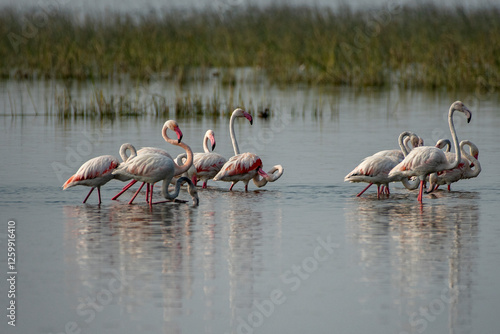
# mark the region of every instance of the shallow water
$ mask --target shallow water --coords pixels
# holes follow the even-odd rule
[[[15,330],[4,316],[0,323],[1,333],[139,333],[424,333],[494,333],[500,324],[497,314],[500,301],[498,258],[500,254],[498,214],[499,179],[494,172],[500,161],[494,141],[500,122],[497,95],[452,94],[409,91],[295,88],[284,90],[271,86],[246,88],[245,103],[265,98],[271,101],[273,116],[267,120],[255,117],[252,127],[244,119],[235,126],[242,151],[255,151],[263,159],[265,171],[280,163],[286,168],[282,178],[258,190],[251,182],[246,194],[241,183],[230,193],[228,183],[210,181],[208,190],[199,189],[200,205],[166,203],[149,209],[142,198],[128,206],[129,192],[118,201],[109,200],[124,184],[112,181],[102,188],[103,204],[99,206],[95,194],[84,204],[81,203],[89,188],[75,187],[62,192],[61,185],[86,159],[103,154],[116,154],[123,141],[142,146],[166,147],[176,155],[182,151],[167,146],[159,134],[164,120],[149,116],[140,119],[59,121],[56,117],[34,116],[12,116],[6,100],[18,83],[9,82],[1,85],[4,116],[0,116],[0,149],[2,177],[0,196],[2,254],[0,268],[7,277],[6,246],[8,220],[16,221],[17,283],[16,287],[17,319]],[[452,184],[452,192],[442,191],[426,196],[421,207],[416,200],[417,194],[393,183],[390,197],[378,199],[372,188],[359,198],[355,196],[365,185],[343,183],[344,176],[366,156],[383,149],[397,148],[397,135],[404,130],[414,130],[430,145],[443,136],[449,137],[446,115],[450,104],[459,97],[474,112],[469,125],[461,114],[455,117],[459,139],[469,139],[479,146],[482,171],[478,178]],[[205,129],[215,130],[218,152],[229,158],[232,153],[226,117],[209,117],[198,119],[178,119],[186,143],[199,152]],[[6,280],[0,282],[1,305],[8,305]],[[33,114],[29,100],[25,100],[25,113]],[[36,100],[45,94],[35,89],[31,92]],[[179,198],[191,200],[184,190]]]

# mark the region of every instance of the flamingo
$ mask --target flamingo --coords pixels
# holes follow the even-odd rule
[[[111,173],[120,165],[119,159],[111,155],[103,155],[89,160],[82,165],[75,174],[66,181],[63,186],[63,190],[78,185],[88,186],[92,187],[82,203],[85,203],[95,188],[97,187],[99,203],[100,205],[102,203],[101,199],[100,188],[102,186],[114,178],[119,178]],[[138,154],[135,149],[131,144],[126,143],[120,146],[120,156],[125,163],[129,159],[134,157]],[[129,158],[126,153],[127,149],[131,151],[131,155]]]
[[[448,121],[456,154],[455,161],[449,162],[444,152],[439,148],[432,146],[423,146],[415,148],[405,157],[405,159],[392,169],[389,174],[389,177],[405,177],[418,176],[420,180],[420,185],[419,194],[417,198],[419,202],[422,202],[422,197],[424,185],[426,178],[429,174],[455,168],[459,165],[461,157],[461,153],[458,147],[459,145],[453,120],[453,115],[456,110],[465,114],[469,124],[471,117],[471,111],[461,102],[456,100],[450,107],[448,115]]]
[[[434,173],[429,176],[430,188],[432,190],[436,190],[441,185],[447,184],[448,188],[448,191],[451,191],[451,183],[457,182],[461,179],[465,179],[477,177],[481,171],[481,166],[478,160],[479,150],[475,144],[467,140],[460,141],[460,147],[461,153],[465,156],[456,168],[451,170],[446,170],[438,173]],[[455,157],[454,153],[447,153],[448,160],[453,160]],[[463,149],[465,145],[469,146],[470,154]]]
[[[280,178],[284,170],[281,165],[276,165],[269,173],[263,172],[261,159],[254,153],[240,153],[237,141],[234,132],[234,122],[237,117],[245,117],[252,124],[253,120],[251,115],[240,108],[238,108],[233,111],[229,125],[231,138],[235,155],[226,162],[212,180],[219,181],[233,182],[232,183],[229,189],[231,191],[233,187],[237,182],[242,181],[245,185],[245,191],[248,191],[248,183],[253,178],[255,186],[260,187],[264,185],[268,182],[273,182]],[[265,182],[259,179],[259,175],[267,181]],[[277,170],[278,173],[274,174]]]
[[[143,147],[137,151],[137,155],[148,154],[154,153],[163,155],[171,159],[172,159],[171,155],[165,150],[159,148],[151,147]],[[112,200],[117,200],[120,196],[137,182],[137,180],[132,180],[125,186],[122,189],[119,193],[112,198]],[[141,190],[145,183],[143,182],[140,187]],[[128,179],[124,179],[121,181],[128,181]],[[147,189],[147,195],[149,190],[149,186]]]
[[[389,178],[388,173],[400,162],[401,162],[411,149],[408,146],[408,141],[411,140],[414,147],[419,145],[420,138],[412,132],[406,131],[399,135],[398,140],[401,150],[388,150],[380,151],[366,158],[347,175],[345,176],[344,181],[355,182],[365,182],[370,183],[361,192],[357,194],[357,197],[361,196],[371,185],[376,184],[377,186],[377,199],[384,191],[384,186],[386,194],[390,194],[389,185],[390,182],[396,181],[396,177]],[[407,179],[402,179],[403,184],[409,188],[407,181]]]
[[[222,167],[227,161],[223,156],[217,153],[213,152],[216,145],[215,138],[213,130],[209,129],[205,134],[203,142],[204,153],[195,153],[194,156],[193,164],[196,170],[196,177],[203,181],[202,188],[207,188],[207,181],[214,178],[216,174],[220,171]],[[212,152],[211,153],[207,144],[210,139]]]
[[[187,161],[181,166],[176,165],[172,159],[163,154],[153,153],[145,153],[128,160],[113,171],[113,174],[121,176],[125,178],[132,178],[147,184],[149,196],[148,202],[152,209],[153,187],[156,182],[163,180],[162,193],[167,200],[172,200],[176,198],[179,192],[178,187],[184,182],[188,182],[188,191],[192,197],[195,205],[199,204],[196,190],[190,179],[182,178],[177,181],[176,189],[172,195],[168,191],[168,186],[172,178],[176,175],[181,174],[188,170],[192,164],[193,154],[189,146],[181,142],[182,137],[182,133],[176,121],[172,120],[168,120],[164,125],[162,129],[162,137],[169,143],[173,145],[179,146],[186,150],[187,156]],[[177,133],[178,140],[176,141],[168,137],[167,132],[169,128]],[[142,187],[141,186],[130,201],[130,205]]]

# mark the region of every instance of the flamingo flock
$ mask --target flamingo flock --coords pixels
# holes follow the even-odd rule
[[[230,117],[229,128],[234,155],[227,160],[221,155],[215,152],[216,142],[213,130],[207,130],[202,142],[204,152],[194,153],[189,146],[182,141],[183,135],[178,123],[173,120],[166,121],[162,129],[162,136],[168,144],[180,147],[186,151],[174,160],[166,149],[147,147],[136,150],[132,144],[127,143],[120,146],[119,153],[122,161],[111,155],[105,155],[94,158],[84,163],[63,185],[63,190],[78,185],[92,187],[82,203],[86,202],[96,187],[98,195],[98,204],[102,203],[100,188],[111,180],[130,181],[113,199],[114,201],[139,180],[142,184],[129,201],[131,205],[146,184],[146,201],[152,209],[154,184],[163,180],[161,194],[166,201],[186,202],[177,199],[182,184],[187,183],[187,191],[196,206],[199,202],[197,183],[202,180],[202,189],[208,189],[208,180],[231,182],[230,192],[238,182],[243,181],[245,192],[248,192],[248,185],[251,179],[256,187],[263,187],[269,182],[275,182],[283,175],[284,169],[282,165],[275,165],[266,173],[263,168],[263,161],[257,154],[250,152],[241,153],[235,133],[234,126],[238,119],[246,119],[252,126],[253,122],[252,115],[240,108],[236,108]],[[363,159],[350,173],[345,176],[344,181],[355,183],[369,183],[366,187],[357,194],[357,198],[374,184],[377,185],[377,198],[390,195],[389,184],[393,182],[401,182],[407,190],[414,190],[419,188],[417,200],[422,203],[424,193],[428,194],[438,189],[440,185],[446,185],[451,192],[451,184],[460,180],[477,177],[481,171],[481,166],[478,160],[479,148],[469,140],[459,142],[453,119],[456,112],[462,113],[469,124],[473,113],[460,101],[456,101],[450,107],[448,113],[448,123],[452,140],[440,139],[435,146],[424,146],[422,138],[409,131],[402,132],[397,139],[401,150],[392,149],[380,151]],[[173,139],[168,136],[168,131],[174,132],[177,138]],[[170,184],[174,184],[174,191],[169,190]],[[452,144],[455,152],[450,152]]]
[[[437,189],[439,185],[447,184],[450,191],[450,184],[459,180],[478,176],[481,170],[478,158],[479,151],[476,145],[467,140],[459,143],[453,120],[454,113],[459,112],[464,114],[469,124],[472,115],[469,109],[460,101],[456,101],[450,107],[448,113],[448,122],[452,138],[455,153],[449,152],[451,143],[448,139],[439,140],[436,146],[422,146],[423,142],[415,139],[416,135],[404,131],[399,138],[401,152],[390,151],[383,151],[366,158],[350,173],[345,177],[345,181],[354,182],[369,182],[368,186],[356,196],[360,196],[371,184],[377,184],[378,188],[377,195],[378,199],[382,195],[381,184],[385,187],[387,196],[389,192],[389,182],[402,182],[406,188],[412,190],[420,187],[417,199],[422,204],[423,193],[430,193]],[[411,148],[402,144],[405,136],[414,137],[412,143],[418,143]],[[470,146],[470,154],[465,152],[464,145]],[[409,179],[417,177],[417,182],[412,183]],[[430,188],[426,189],[426,182],[430,182]],[[442,151],[446,146],[448,152]]]
[[[191,197],[195,206],[199,204],[199,199],[196,187],[198,180],[203,182],[202,189],[207,189],[207,181],[211,179],[232,182],[230,191],[239,180],[245,184],[245,191],[248,191],[248,183],[252,179],[257,187],[261,187],[280,178],[284,170],[281,165],[276,165],[267,173],[262,170],[263,162],[255,153],[246,153],[240,154],[234,131],[234,122],[236,117],[244,117],[252,124],[253,120],[251,115],[240,108],[233,111],[230,121],[230,133],[235,155],[228,161],[220,154],[213,152],[216,144],[213,130],[208,130],[203,140],[204,153],[193,153],[190,147],[182,141],[183,135],[178,123],[174,120],[166,121],[162,129],[162,136],[167,143],[184,149],[185,153],[180,155],[174,160],[166,150],[160,148],[146,147],[136,150],[132,144],[127,143],[122,145],[119,151],[122,162],[117,158],[111,155],[105,155],[94,158],[84,163],[63,185],[63,190],[79,185],[92,187],[83,202],[85,204],[96,187],[98,192],[98,203],[102,204],[100,188],[111,180],[130,181],[112,200],[116,200],[119,197],[138,181],[143,183],[129,200],[131,205],[145,184],[146,186],[146,201],[151,209],[154,204],[177,200],[182,184],[187,183],[187,191]],[[154,184],[163,180],[161,194],[167,200],[153,203],[153,194]],[[178,139],[172,139],[167,135],[168,130],[174,131]],[[168,189],[171,182],[176,187],[172,192]],[[207,146],[210,141],[212,152]],[[129,150],[131,155],[126,155]]]

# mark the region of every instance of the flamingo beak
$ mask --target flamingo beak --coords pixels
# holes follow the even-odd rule
[[[261,177],[266,178],[268,178],[269,177],[267,173],[265,172],[264,171],[260,166],[258,169],[258,173]]]
[[[215,149],[216,145],[215,138],[212,136],[210,136],[210,140],[212,145],[212,151]]]
[[[180,129],[177,127],[175,130],[176,133],[178,138],[178,143],[182,143],[181,142],[183,135]]]
[[[465,107],[464,107],[463,111],[465,114],[467,118],[467,123],[470,123],[472,115],[470,111],[470,110]]]
[[[251,125],[253,124],[253,119],[251,115],[249,113],[245,112],[244,111],[244,116],[248,119]]]

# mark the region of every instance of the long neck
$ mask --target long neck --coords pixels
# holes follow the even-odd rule
[[[186,161],[182,165],[178,166],[176,163],[175,167],[175,175],[179,175],[187,171],[192,166],[193,162],[193,153],[190,147],[187,145],[181,142],[181,143],[176,144],[181,147],[186,151],[187,157]]]
[[[177,146],[179,146],[185,150],[187,154],[187,158],[184,164],[179,166],[180,165],[175,164],[175,174],[173,175],[179,175],[187,171],[191,166],[193,162],[193,153],[189,146],[181,142],[181,143],[175,140],[168,137],[167,132],[168,127],[164,127],[162,130],[162,135],[165,140],[166,141],[171,144]]]
[[[121,145],[119,153],[121,158],[122,158],[123,162],[125,162],[129,159],[135,157],[137,154],[137,152],[134,146],[128,143],[126,143]],[[127,154],[127,150],[129,150],[131,154],[129,157]]]
[[[466,177],[473,178],[471,177],[476,177],[481,171],[481,166],[479,162],[475,157],[468,153],[464,150],[464,146],[467,145],[470,147],[475,144],[473,144],[468,140],[464,140],[460,142],[460,149],[462,153],[470,162],[474,164],[474,167],[468,171]]]
[[[456,154],[456,158],[454,162],[452,162],[449,168],[446,169],[452,169],[456,168],[459,164],[461,159],[461,153],[459,148],[459,144],[454,125],[453,119],[453,115],[454,111],[453,106],[451,106],[449,111],[448,118],[449,125],[452,137],[455,150]]]
[[[208,145],[209,137],[206,135],[205,134],[203,141],[203,148],[205,153],[209,153],[210,151]]]
[[[409,152],[408,151],[407,147],[406,147],[404,142],[404,138],[410,136],[412,133],[408,131],[404,131],[406,132],[401,133],[398,139],[398,142],[401,149],[405,157],[407,156]]]
[[[170,182],[172,178],[167,177],[163,182],[162,187],[162,194],[164,198],[171,200],[176,199],[179,194],[180,189],[182,181],[181,178],[178,179],[176,185],[175,184],[175,189],[173,193],[169,193],[168,188],[170,184]]]
[[[230,119],[230,126],[229,124],[230,130],[230,135],[233,146],[233,147],[235,154],[236,155],[240,154],[240,153],[237,141],[234,133],[234,129],[235,115],[233,114]]]
[[[261,187],[265,186],[268,182],[273,182],[279,179],[282,175],[284,170],[282,166],[280,165],[275,165],[269,172],[267,172],[268,176],[266,177],[261,178],[259,174],[257,173],[252,179],[254,183],[257,187]],[[276,170],[277,171],[279,172],[275,174]]]

